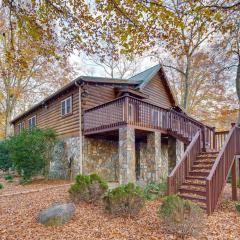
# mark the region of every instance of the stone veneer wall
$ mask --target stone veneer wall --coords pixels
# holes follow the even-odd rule
[[[161,143],[161,137],[160,133],[155,132],[157,133],[152,133],[148,135],[147,142],[140,142],[139,145],[140,155],[139,153],[140,171],[140,178],[139,180],[144,182],[147,183],[154,181],[160,181],[160,179],[164,179],[167,177],[168,173],[168,145],[163,143]]]
[[[95,172],[96,173],[103,177],[106,181],[113,182],[118,181],[119,170],[118,151],[118,142],[116,141],[112,141],[96,138],[97,139],[93,138],[84,137],[83,144],[83,173],[87,174]]]
[[[73,138],[69,138],[63,139],[58,141],[54,148],[53,155],[53,159],[50,163],[50,167],[49,176],[50,178],[71,179],[79,173],[81,169],[80,162],[80,139],[79,137],[75,137]]]

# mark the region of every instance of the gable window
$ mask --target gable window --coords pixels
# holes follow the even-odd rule
[[[28,119],[28,124],[29,128],[33,128],[36,127],[36,116],[34,116]]]
[[[20,122],[17,126],[18,132],[19,134],[24,128],[24,122]]]
[[[67,98],[62,101],[61,102],[61,115],[63,116],[68,115],[72,113],[72,97],[69,97]]]

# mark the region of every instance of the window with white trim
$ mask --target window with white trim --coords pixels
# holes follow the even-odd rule
[[[29,128],[33,128],[36,127],[36,116],[34,116],[28,119],[28,124]]]
[[[72,97],[69,97],[61,101],[61,115],[64,116],[72,113]]]
[[[24,122],[20,122],[17,126],[18,132],[19,134],[24,128]]]

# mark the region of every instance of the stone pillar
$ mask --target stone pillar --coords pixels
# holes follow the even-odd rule
[[[160,176],[160,180],[165,179],[167,178],[168,174],[168,145],[166,144],[161,144],[161,165]]]
[[[173,137],[169,136],[168,141],[168,157],[169,169],[169,173],[171,173],[171,172],[175,166],[181,159],[184,153],[184,143],[177,139]]]
[[[170,174],[171,172],[175,166],[176,164],[176,139],[170,136],[168,138],[168,167],[169,165],[168,170]]]
[[[136,180],[136,174],[135,167],[136,169],[135,149],[135,128],[124,127],[119,129],[119,182],[120,184],[124,184],[130,182],[135,182]]]
[[[176,163],[178,163],[181,159],[184,153],[184,143],[181,141],[177,139],[176,140]]]
[[[154,133],[150,133],[147,137],[147,150],[146,148],[147,156],[148,156],[147,159],[146,163],[148,167],[147,168],[148,173],[147,174],[147,178],[148,182],[155,181],[159,181],[161,173],[161,133],[159,132],[152,132]]]

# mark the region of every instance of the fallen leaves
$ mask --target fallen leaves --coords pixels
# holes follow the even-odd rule
[[[48,189],[40,192],[32,192],[28,194],[23,194],[6,197],[0,197],[0,240],[10,240],[21,239],[25,240],[32,239],[32,240],[39,239],[59,240],[66,239],[93,240],[100,239],[105,240],[109,239],[120,240],[141,240],[145,239],[150,240],[175,239],[175,237],[164,232],[161,222],[157,215],[157,209],[160,203],[160,200],[150,201],[146,201],[146,206],[136,218],[125,218],[119,217],[115,218],[105,212],[101,204],[94,205],[83,203],[76,205],[76,214],[70,222],[62,226],[54,227],[45,227],[37,223],[35,218],[40,210],[47,207],[55,202],[66,202],[70,201],[68,193],[68,186]],[[206,218],[206,225],[203,232],[199,234],[198,238],[189,237],[188,240],[199,239],[212,240],[216,239],[227,240],[235,240],[240,239],[240,215],[235,211],[234,204],[228,200],[224,200],[217,211],[211,216]],[[36,182],[23,187],[29,189],[35,189],[52,186],[50,182],[44,184]],[[230,197],[231,189],[228,185],[225,191],[224,198],[227,199]],[[22,187],[18,186],[14,186],[14,192],[22,191]],[[57,186],[64,183],[56,181],[54,184]],[[7,189],[10,183],[3,183]]]

